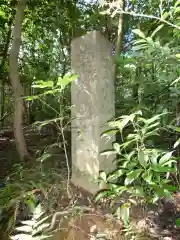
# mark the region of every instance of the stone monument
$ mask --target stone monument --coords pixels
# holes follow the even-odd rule
[[[112,46],[110,42],[97,31],[92,31],[86,35],[73,40],[71,47],[71,68],[79,77],[72,83],[71,90],[72,118],[71,132],[72,156],[72,178],[71,180],[74,185],[81,187],[94,194],[98,189],[97,179],[99,175],[99,171],[103,170],[107,172],[115,168],[112,162],[112,157],[100,156],[100,152],[112,148],[113,139],[107,142],[101,138],[102,131],[107,130],[107,121],[112,119],[115,115],[115,97],[113,73],[113,62],[111,58],[112,52]]]

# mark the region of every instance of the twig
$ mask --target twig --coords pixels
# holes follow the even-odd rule
[[[77,212],[77,210],[84,211],[93,211],[93,208],[88,207],[84,206],[77,206],[75,207],[74,207],[64,211],[54,213],[54,215],[53,215],[51,223],[48,229],[47,228],[47,232],[53,231],[55,227],[57,218],[61,216],[67,215],[72,213],[72,212],[76,210]]]

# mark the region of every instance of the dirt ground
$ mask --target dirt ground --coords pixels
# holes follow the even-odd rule
[[[101,239],[109,239],[120,240],[124,239],[122,233],[123,225],[121,221],[116,219],[111,215],[110,203],[107,198],[99,204],[95,204],[91,195],[82,189],[80,189],[70,184],[69,186],[70,192],[67,192],[65,185],[56,197],[56,206],[54,206],[54,211],[63,212],[73,206],[80,206],[82,209],[81,213],[72,217],[68,218],[64,215],[58,231],[54,233],[54,240],[66,239],[67,240],[83,240],[88,239],[93,240],[97,239],[98,235],[102,234]],[[180,228],[175,227],[175,220],[180,217],[180,193],[175,193],[173,202],[164,201],[160,207],[151,208],[138,206],[133,208],[131,212],[132,219],[137,231],[141,233],[146,232],[148,237],[144,237],[144,239],[173,240],[180,240]],[[13,138],[12,133],[9,133],[0,137],[0,159],[1,163],[0,172],[0,181],[2,181],[5,176],[10,173],[14,163],[19,163],[18,156]],[[35,152],[38,148],[42,148],[54,142],[55,139],[30,134],[26,134],[26,140],[30,150]],[[53,194],[50,190],[48,199],[51,199]],[[63,153],[61,152],[56,152],[54,156]]]

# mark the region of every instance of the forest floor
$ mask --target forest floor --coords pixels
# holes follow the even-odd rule
[[[123,237],[123,225],[121,221],[116,219],[112,216],[112,213],[109,200],[105,199],[99,204],[95,204],[91,195],[85,191],[74,186],[70,183],[69,187],[67,192],[67,181],[64,179],[58,188],[58,195],[57,190],[55,195],[53,191],[53,183],[51,190],[47,195],[46,200],[47,204],[52,203],[53,195],[55,199],[53,208],[48,210],[52,213],[60,212],[61,224],[61,230],[57,232],[57,239],[76,240],[86,240],[84,239],[96,240],[99,233],[102,237],[98,239],[110,239],[116,240],[129,239],[147,239],[170,240],[180,240],[180,228],[175,228],[175,220],[180,217],[180,193],[174,194],[174,200],[170,202],[169,201],[165,202],[158,207],[152,208],[147,206],[143,207],[137,206],[132,208],[131,214],[132,222],[131,237],[135,234],[138,238],[130,238],[130,230],[128,239]],[[9,132],[4,135],[0,134],[0,159],[1,163],[0,172],[0,177],[1,181],[11,172],[15,163],[18,164],[18,155],[16,151],[15,144],[12,133]],[[41,149],[47,146],[54,143],[55,139],[48,137],[42,137],[34,135],[31,133],[26,133],[26,139],[29,149],[35,151],[39,148]],[[66,165],[64,157],[62,155],[62,151],[56,151],[53,158],[61,158],[61,167]],[[79,205],[82,211],[77,215],[69,214],[70,209],[76,208]],[[106,236],[102,235],[103,232]]]

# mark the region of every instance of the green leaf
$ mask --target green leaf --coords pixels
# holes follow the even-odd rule
[[[141,173],[142,173],[143,169],[137,169],[133,171],[131,171],[131,172],[127,174],[127,176],[125,180],[125,185],[127,185],[131,184],[134,180],[138,178]]]
[[[125,173],[125,170],[123,169],[119,169],[112,172],[112,173],[108,175],[107,180],[107,181],[111,181],[115,180],[120,177]]]
[[[168,184],[163,184],[163,188],[169,190],[170,191],[174,191],[172,192],[177,191],[177,186],[172,185]]]
[[[148,153],[142,150],[139,152],[139,157],[138,158],[139,162],[143,168],[146,168],[148,164],[148,160],[149,158]]]
[[[111,121],[108,123],[110,127],[117,128],[121,131],[122,131],[124,127],[128,124],[129,120],[125,115],[124,118],[124,119],[119,120]]]
[[[97,202],[101,199],[108,196],[110,191],[108,190],[103,190],[99,191],[96,195],[94,199],[95,202]]]
[[[59,77],[58,80],[56,84],[56,86],[63,86],[64,87],[73,81],[78,78],[78,75],[72,75],[72,76],[68,74],[63,77],[64,78]]]
[[[180,138],[174,143],[173,148],[176,148],[180,143]]]
[[[117,154],[120,154],[121,150],[120,147],[122,146],[118,143],[113,143],[113,147]]]
[[[173,151],[166,153],[164,156],[163,155],[159,161],[159,164],[163,165],[165,163],[169,161],[169,160],[172,156]]]
[[[157,166],[153,166],[151,167],[153,171],[158,172],[165,173],[172,172],[176,172],[176,169],[175,168],[167,167],[159,165],[155,165]]]
[[[147,37],[146,40],[149,45],[154,46],[154,42],[152,38],[151,37]]]
[[[174,11],[174,13],[176,13],[180,12],[180,7],[177,7]]]
[[[180,227],[180,218],[177,218],[175,222],[175,223],[177,227]]]
[[[156,29],[155,29],[151,35],[151,39],[152,38],[156,35],[157,32],[161,30],[164,26],[164,24],[159,25]]]
[[[178,54],[174,55],[178,58],[180,58],[180,54]],[[179,78],[178,79],[179,81]]]
[[[21,232],[30,233],[32,232],[32,226],[24,225],[25,226],[16,227],[16,230]]]
[[[5,19],[6,19],[6,13],[4,11],[0,10],[0,18]]]
[[[145,139],[146,139],[152,136],[159,136],[159,135],[156,131],[152,131],[147,133],[146,134],[144,138]]]
[[[113,130],[115,129],[112,130],[108,130],[106,131],[101,134],[101,138],[106,137],[113,136],[117,134],[118,130]]]
[[[116,151],[112,150],[106,150],[108,151],[104,151],[99,154],[102,156],[109,156],[113,154],[116,154]]]
[[[137,35],[142,38],[146,38],[144,34],[141,30],[137,29],[135,29],[131,31]]]
[[[170,192],[166,189],[164,189],[164,195],[168,200],[172,200],[173,198],[171,192]]]
[[[163,21],[164,20],[167,19],[168,15],[169,17],[169,12],[164,12],[162,16]]]
[[[122,220],[126,226],[128,225],[129,221],[129,216],[130,204],[126,203],[124,203],[124,204],[120,206],[120,215]]]
[[[28,96],[24,97],[25,101],[32,101],[40,98],[39,97],[38,95],[35,96]]]
[[[171,125],[168,125],[167,127],[174,130],[175,131],[180,133],[180,127],[176,127]]]
[[[140,44],[142,45],[133,46],[132,49],[134,51],[142,50],[143,49],[147,49],[148,47],[148,45],[146,44]]]
[[[32,84],[32,88],[43,88],[41,89],[46,88],[53,88],[54,84],[53,81],[47,81],[39,80],[41,81],[37,81]]]
[[[106,173],[103,171],[102,170],[99,174],[99,178],[105,182],[106,182]]]
[[[142,174],[142,178],[148,183],[151,184],[152,182],[152,178],[153,176],[152,171],[149,170],[147,171]]]
[[[142,40],[136,40],[132,43],[135,45],[141,43],[146,43],[146,40],[144,39],[140,39]]]
[[[135,190],[135,195],[140,197],[144,197],[145,195],[144,191],[142,187],[136,187]]]
[[[150,124],[155,122],[155,121],[159,120],[161,116],[165,114],[166,113],[161,113],[163,114],[156,115],[149,119],[145,119],[141,118],[145,123],[146,125],[150,125]]]
[[[41,161],[39,162],[43,163],[47,160],[53,155],[49,153],[45,153],[39,158],[37,158],[37,161]]]
[[[175,8],[180,4],[180,0],[177,0],[174,5],[174,9]]]

